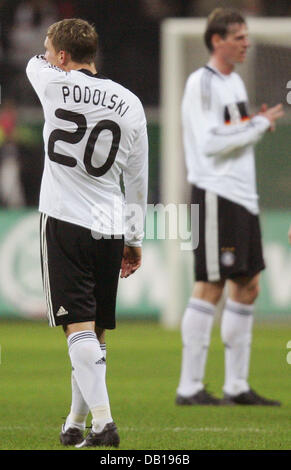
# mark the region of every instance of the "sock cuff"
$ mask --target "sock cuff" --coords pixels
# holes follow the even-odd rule
[[[227,298],[225,306],[225,310],[226,310],[232,313],[241,315],[245,316],[249,316],[253,314],[254,310],[254,304],[244,304],[234,301],[229,298]]]
[[[189,300],[187,307],[191,310],[198,311],[196,312],[212,315],[214,315],[216,306],[213,304],[207,301],[202,300],[197,298],[191,297]]]
[[[98,343],[97,337],[95,332],[91,330],[84,330],[82,331],[73,333],[68,336],[67,341],[69,349],[75,344],[84,341],[97,341]]]
[[[112,417],[109,403],[103,405],[95,406],[90,409],[92,416],[92,427],[94,432],[101,432],[106,424],[110,422],[112,422]]]

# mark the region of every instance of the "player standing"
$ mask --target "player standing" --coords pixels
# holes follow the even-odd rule
[[[217,405],[224,404],[279,405],[280,403],[260,396],[249,387],[248,376],[253,319],[254,303],[259,291],[259,272],[265,268],[262,251],[254,155],[254,145],[268,129],[274,130],[275,121],[283,115],[282,106],[278,105],[268,109],[264,104],[260,112],[252,117],[248,114],[247,95],[242,79],[234,71],[235,65],[245,61],[247,50],[250,45],[245,21],[238,11],[230,9],[216,9],[209,16],[204,38],[210,54],[210,63],[191,74],[187,82],[183,99],[182,110],[184,144],[189,181],[192,185],[192,204],[199,204],[199,245],[195,252],[195,282],[192,295],[185,311],[182,322],[183,355],[180,381],[177,391],[176,404],[181,405]],[[221,334],[225,349],[225,366],[224,399],[220,401],[205,390],[203,380],[215,308],[222,295],[227,280],[227,298],[222,317]]]
[[[112,419],[105,378],[106,368],[105,329],[115,329],[115,306],[119,273],[121,267],[121,277],[126,277],[135,272],[141,264],[141,248],[147,195],[148,145],[146,120],[143,108],[138,98],[124,87],[97,73],[94,62],[97,50],[98,37],[95,29],[82,19],[66,19],[50,26],[45,41],[45,55],[32,58],[27,65],[27,75],[42,104],[45,120],[44,129],[45,163],[40,195],[41,229],[41,249],[43,280],[50,326],[62,325],[66,335],[72,367],[72,401],[71,410],[62,428],[60,439],[64,445],[91,446],[119,446],[119,437],[116,426]],[[125,206],[131,209],[124,231],[122,222],[124,199],[120,185],[120,175],[123,175],[125,191]],[[84,438],[83,434],[89,409],[92,415],[92,431]]]

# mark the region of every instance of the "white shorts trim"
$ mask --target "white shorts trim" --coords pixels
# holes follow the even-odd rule
[[[51,295],[49,275],[48,262],[47,246],[46,237],[46,227],[48,215],[44,214],[41,214],[41,256],[43,275],[43,285],[47,308],[47,315],[49,323],[49,326],[54,327],[56,326],[54,317],[53,310]]]
[[[219,257],[219,250],[218,227],[218,195],[207,190],[205,192],[205,240],[206,262],[206,266],[208,281],[213,282],[220,280]]]

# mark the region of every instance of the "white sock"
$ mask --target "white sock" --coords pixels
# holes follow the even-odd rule
[[[224,392],[231,395],[237,395],[249,390],[248,379],[252,331],[254,305],[243,304],[227,299],[222,319],[221,330],[222,340],[225,346],[225,381],[223,389]]]
[[[72,401],[70,413],[67,418],[65,424],[65,432],[69,428],[78,428],[81,430],[85,429],[87,417],[89,412],[89,408],[83,397],[76,380],[72,371],[71,379],[72,393]],[[100,345],[103,356],[106,360],[106,342]]]
[[[203,382],[208,351],[215,310],[215,305],[205,301],[195,298],[190,298],[190,300],[184,314],[182,321],[182,337],[183,345],[182,364],[180,382],[177,391],[178,394],[186,397],[195,394],[204,388]]]
[[[101,349],[95,333],[89,329],[81,332],[72,333],[68,338],[69,353],[73,369],[73,373],[80,391],[92,414],[93,418],[93,431],[98,432],[102,431],[104,427],[107,423],[112,422],[112,418],[110,408],[105,377],[106,371],[104,355]]]
[[[65,432],[69,428],[77,428],[84,431],[86,424],[86,420],[89,412],[89,408],[83,397],[74,375],[74,371],[73,370],[71,375],[72,397],[72,401],[70,413],[66,419],[65,428]]]

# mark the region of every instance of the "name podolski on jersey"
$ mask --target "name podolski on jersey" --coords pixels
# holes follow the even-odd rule
[[[125,101],[115,94],[108,96],[106,91],[102,91],[97,88],[90,88],[86,86],[82,88],[77,85],[72,87],[66,86],[62,86],[62,91],[64,103],[67,103],[68,100],[72,100],[76,103],[80,103],[81,101],[86,104],[92,103],[97,106],[105,107],[117,113],[122,117],[125,115],[129,108]]]

